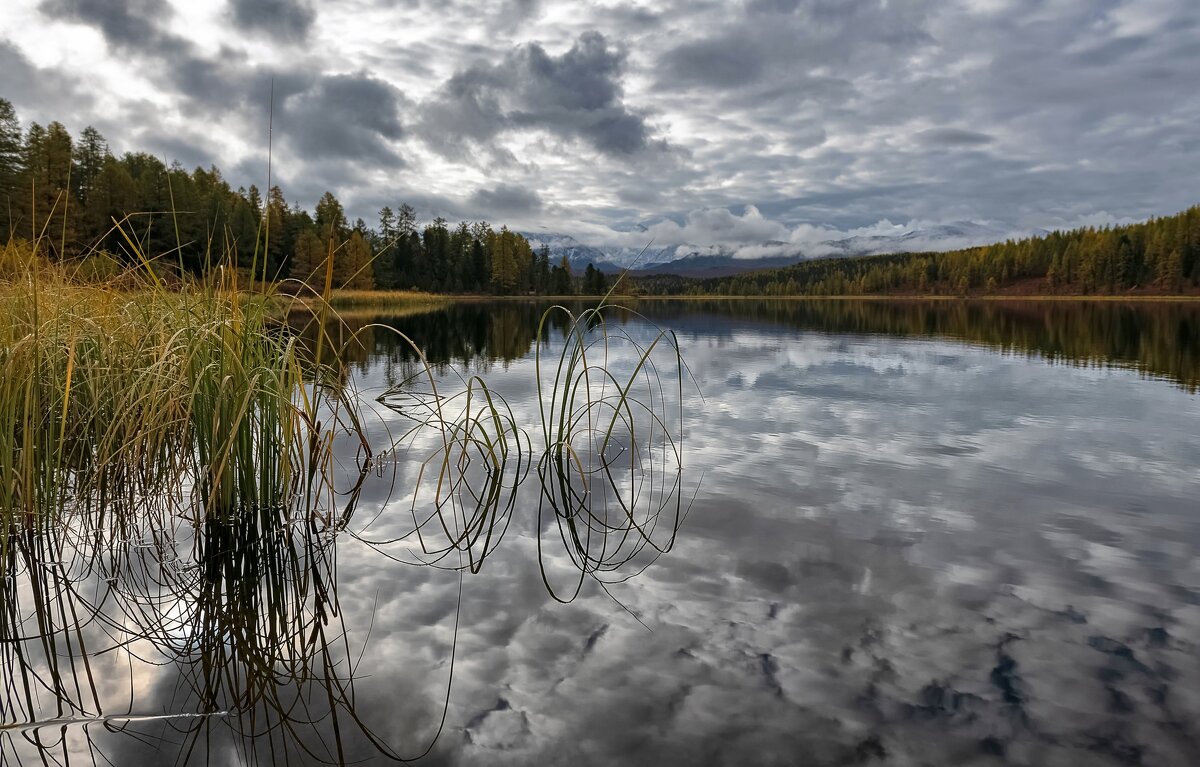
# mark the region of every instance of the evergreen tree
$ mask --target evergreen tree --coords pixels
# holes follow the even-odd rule
[[[303,228],[298,234],[291,259],[291,278],[303,282],[319,292],[323,289],[326,268],[327,246],[317,234],[314,227]]]
[[[8,100],[0,98],[0,246],[14,235],[22,205],[20,197],[23,145],[21,128],[14,108]]]
[[[264,226],[264,237],[267,260],[267,274],[274,276],[282,276],[288,273],[288,258],[294,245],[294,238],[289,241],[286,224],[289,213],[282,191],[278,185],[273,185],[269,191],[266,206]]]
[[[486,247],[484,242],[473,236],[471,247],[471,257],[473,280],[472,290],[484,291],[490,280],[490,265],[488,260]]]
[[[550,250],[548,245],[543,244],[539,250],[535,264],[535,285],[534,290],[539,293],[547,293],[550,289]]]
[[[553,267],[551,274],[551,293],[555,295],[574,295],[574,290],[570,264],[565,254],[559,264]]]
[[[495,292],[502,295],[512,294],[517,286],[519,272],[515,251],[515,243],[511,233],[505,225],[498,234],[494,234],[492,238],[491,279],[492,287]]]
[[[396,286],[405,289],[418,287],[417,267],[420,259],[420,244],[417,230],[416,213],[413,207],[404,202],[397,211],[395,225],[396,241],[392,251],[393,272]]]
[[[264,254],[261,250],[259,219],[250,198],[239,193],[230,197],[228,205],[229,211],[227,219],[226,244],[227,252],[236,255],[236,264],[241,267],[249,268],[254,265],[257,275],[262,275]]]
[[[342,205],[331,192],[326,191],[317,203],[315,210],[315,221],[317,230],[320,236],[325,239],[332,239],[335,245],[345,240],[348,234],[348,230],[346,218]]]
[[[113,231],[114,221],[122,221],[127,214],[137,210],[138,202],[135,184],[126,167],[114,157],[107,156],[96,178],[81,215],[83,226],[88,234],[88,239],[98,247],[113,252],[119,252],[123,245],[120,235]]]
[[[421,279],[420,286],[425,290],[438,291],[447,289],[447,276],[449,272],[449,232],[446,226],[446,220],[440,216],[424,229],[422,239],[424,262],[419,269]]]
[[[607,281],[603,273],[590,262],[586,268],[583,279],[582,291],[585,295],[594,296],[603,296],[607,291]]]
[[[56,254],[66,244],[69,250],[74,247],[77,234],[72,220],[78,212],[71,205],[70,181],[73,168],[72,139],[64,126],[55,120],[45,128],[34,122],[27,133],[23,155],[24,195],[26,202],[26,211],[30,217],[30,235],[35,238],[44,235],[43,244]]]
[[[379,213],[379,220],[380,224],[379,235],[383,245],[389,244],[395,239],[396,233],[396,219],[394,214],[389,206],[384,206]]]
[[[473,246],[474,240],[467,222],[462,221],[451,234],[450,241],[450,249],[454,266],[453,287],[454,291],[468,291],[473,292],[479,290],[481,286],[473,254]]]
[[[109,152],[105,139],[94,127],[88,126],[82,132],[75,148],[75,159],[76,167],[73,180],[75,194],[80,203],[86,205]]]
[[[349,238],[335,255],[334,268],[334,287],[367,290],[375,288],[371,262],[372,258],[371,249],[363,230],[357,227],[351,231]]]

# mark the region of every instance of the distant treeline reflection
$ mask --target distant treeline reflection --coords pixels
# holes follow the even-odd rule
[[[637,310],[660,324],[685,332],[688,325],[711,315],[750,322],[778,324],[802,330],[836,333],[947,337],[1062,363],[1127,367],[1147,375],[1171,380],[1190,393],[1200,390],[1200,304],[1180,302],[933,300],[762,300],[694,299],[637,301]],[[378,363],[400,363],[394,376],[416,362],[414,352],[389,333],[359,332],[358,342],[349,342],[355,332],[372,323],[383,323],[421,340],[429,362],[436,366],[454,365],[460,369],[485,372],[497,363],[506,364],[531,353],[544,304],[532,302],[470,302],[451,305],[435,312],[395,318],[381,316],[343,318],[333,337],[347,339],[343,354],[361,370]]]
[[[899,300],[719,300],[665,301],[641,310],[662,324],[670,324],[672,318],[700,313],[782,324],[804,330],[837,333],[948,337],[1054,361],[1088,365],[1110,365],[1135,369],[1146,375],[1168,379],[1194,394],[1200,387],[1200,304],[1183,302]]]
[[[334,345],[340,345],[342,360],[361,373],[376,364],[387,363],[389,383],[396,383],[412,375],[420,362],[413,348],[392,332],[379,332],[371,325],[384,325],[400,331],[412,339],[418,339],[427,361],[441,375],[452,366],[461,373],[487,374],[497,363],[507,364],[527,356],[535,344],[540,320],[548,304],[534,301],[522,302],[461,302],[431,312],[403,315],[348,313],[331,319],[327,332]],[[546,317],[549,330],[543,344],[554,336],[565,337],[570,331],[570,324],[560,312]],[[307,345],[315,347],[316,325],[308,316],[292,317],[292,325],[299,329]],[[608,314],[607,321],[621,323],[628,318],[623,311]],[[573,304],[568,307],[577,312],[583,311],[585,304]]]

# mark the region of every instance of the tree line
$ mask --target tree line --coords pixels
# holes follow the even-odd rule
[[[431,292],[570,295],[580,292],[605,292],[606,277],[591,266],[578,277],[565,257],[553,264],[546,246],[535,252],[526,238],[502,225],[498,231],[485,221],[451,223],[440,217],[422,225],[410,204],[382,208],[374,227],[360,218],[349,222],[343,206],[330,191],[322,195],[311,214],[273,184],[264,196],[256,186],[233,189],[215,166],[188,171],[178,162],[168,165],[153,155],[137,151],[114,156],[102,134],[90,125],[74,138],[59,121],[23,128],[11,103],[0,97],[0,243],[16,238],[37,242],[49,259],[91,258],[120,264],[151,257],[158,268],[198,278],[235,253],[239,267],[251,267],[271,280],[295,279],[321,290],[332,253],[332,287],[356,289],[411,289]]]
[[[894,254],[868,257],[814,259],[786,267],[708,279],[689,279],[671,276],[643,277],[637,283],[645,293],[671,295],[718,295],[811,296],[887,294],[914,295],[1046,294],[1050,295],[1183,294],[1200,290],[1200,205],[1177,214],[1130,225],[1099,228],[1092,227],[947,252]]]

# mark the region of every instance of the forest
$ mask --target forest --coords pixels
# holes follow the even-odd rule
[[[816,259],[777,269],[747,272],[722,278],[690,279],[663,275],[643,277],[637,283],[645,293],[665,295],[743,295],[768,296],[911,295],[1176,295],[1200,292],[1200,205],[1177,214],[1131,225],[1100,228],[1086,228],[948,252],[906,253],[864,257]]]
[[[14,238],[38,242],[48,259],[78,259],[86,272],[99,276],[122,269],[140,253],[153,257],[155,270],[183,279],[202,277],[232,252],[240,265],[274,282],[289,279],[322,288],[327,255],[333,253],[332,280],[334,288],[414,290],[443,293],[485,293],[498,295],[604,293],[606,278],[590,265],[583,275],[573,275],[566,258],[552,265],[547,248],[535,253],[526,238],[502,225],[498,231],[485,221],[450,223],[440,217],[422,226],[410,204],[381,208],[374,227],[361,219],[350,222],[341,203],[330,191],[321,196],[311,214],[273,184],[265,195],[255,186],[233,189],[215,166],[189,171],[176,161],[169,166],[153,155],[134,151],[116,157],[98,130],[88,126],[76,138],[58,121],[43,126],[35,122],[23,130],[12,103],[0,97],[0,244]]]

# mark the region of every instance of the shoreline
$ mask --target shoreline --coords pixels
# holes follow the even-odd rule
[[[882,295],[878,294],[825,296],[725,295],[698,296],[694,295],[622,295],[608,296],[609,301],[918,301],[951,302],[995,301],[1010,302],[1090,302],[1173,303],[1200,303],[1200,295],[1132,295],[1128,296],[1106,295],[989,295],[967,296],[923,295]],[[473,294],[425,294],[424,303],[459,302],[598,301],[606,297],[598,295],[550,295],[500,296]],[[397,303],[417,303],[413,298],[397,298]],[[360,303],[388,300],[382,296],[378,299],[367,298]],[[359,304],[358,300],[342,298],[342,303]],[[339,303],[339,297],[335,295],[332,303]]]

